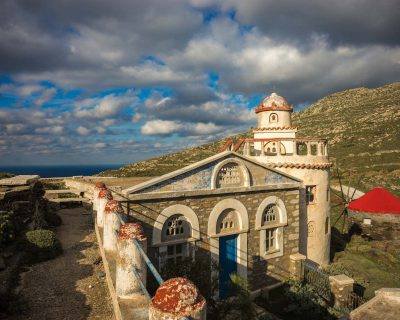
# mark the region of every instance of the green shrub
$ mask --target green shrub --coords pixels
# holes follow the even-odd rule
[[[9,178],[14,176],[13,174],[5,172],[0,172],[0,177],[1,179],[5,178]]]
[[[53,227],[57,227],[61,225],[62,224],[62,220],[60,216],[56,213],[55,212],[48,209],[47,209],[45,213],[45,219],[49,226]]]
[[[9,242],[13,239],[15,238],[15,227],[12,221],[12,217],[11,213],[6,212],[8,213],[4,213],[0,214],[0,247],[1,247]]]
[[[334,319],[335,318],[329,311],[328,307],[323,299],[319,297],[315,290],[312,286],[296,281],[290,280],[286,282],[288,285],[283,287],[283,294],[287,299],[289,303],[284,312],[296,319],[312,320],[313,319],[317,320],[321,320]]]
[[[61,245],[56,236],[54,232],[50,230],[38,229],[37,230],[29,231],[25,234],[26,246],[26,250],[30,258],[31,262],[38,262],[48,260],[54,258],[59,255],[62,251]]]
[[[235,309],[239,311],[240,317],[242,319],[247,319],[249,320],[256,319],[256,311],[254,307],[250,293],[249,286],[247,280],[235,273],[230,275],[231,280],[232,282],[234,295],[236,299],[233,299],[234,304],[231,307],[231,309]]]
[[[209,272],[209,266],[205,259],[195,261],[191,258],[186,258],[176,263],[172,261],[167,262],[161,270],[161,275],[164,279],[168,279],[176,277],[184,277],[192,281],[197,287],[203,296],[207,298],[212,295],[212,283],[210,283]]]

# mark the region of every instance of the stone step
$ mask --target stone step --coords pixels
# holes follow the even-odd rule
[[[124,315],[132,315],[135,320],[148,320],[148,313],[149,313],[148,309],[149,303],[148,299],[144,296],[138,294],[137,296],[129,299],[120,299],[119,297],[118,301],[120,306],[121,312]]]
[[[46,190],[45,193],[48,194],[57,194],[72,193],[76,193],[77,191],[69,189],[64,189],[62,190]]]
[[[49,199],[49,201],[57,203],[75,202],[90,202],[90,199],[81,197],[77,197],[75,198],[63,198]]]

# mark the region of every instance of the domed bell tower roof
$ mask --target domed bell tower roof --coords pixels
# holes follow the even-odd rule
[[[293,111],[293,107],[292,106],[288,104],[287,100],[281,96],[275,93],[273,93],[270,95],[263,99],[260,105],[256,107],[255,112],[256,113],[262,112],[265,111],[288,111],[292,112]]]

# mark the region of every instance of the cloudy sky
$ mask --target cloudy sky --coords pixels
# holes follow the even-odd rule
[[[254,108],[263,96],[275,91],[284,96],[299,109],[330,93],[347,88],[360,86],[373,87],[400,80],[400,4],[398,0],[308,0],[228,0],[224,1],[212,0],[173,1],[163,0],[59,0],[55,1],[25,0],[1,0],[0,5],[0,165],[43,164],[90,164],[127,163],[209,141],[247,129],[255,124]]]

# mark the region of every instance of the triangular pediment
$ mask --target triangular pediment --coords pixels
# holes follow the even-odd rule
[[[177,192],[219,189],[223,188],[248,187],[279,184],[297,184],[301,181],[286,174],[270,168],[252,159],[231,151],[225,151],[175,171],[123,190],[125,194],[151,193],[168,192]],[[226,176],[221,176],[221,171]],[[226,184],[222,184],[225,180]]]

